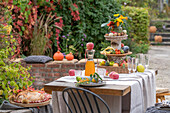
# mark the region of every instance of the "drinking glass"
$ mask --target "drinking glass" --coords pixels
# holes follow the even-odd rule
[[[138,61],[138,64],[143,64],[143,54],[139,53],[141,54],[137,54],[136,57]]]
[[[147,71],[148,70],[149,62],[149,56],[150,55],[146,54],[144,56],[145,67]]]
[[[82,70],[75,70],[75,76],[82,76]]]
[[[136,73],[138,63],[138,59],[136,58],[132,58],[132,67],[133,73]]]
[[[103,79],[106,74],[106,69],[102,68],[95,68],[95,72],[99,74],[99,76]]]
[[[131,57],[127,57],[127,60],[129,73],[130,75],[132,68],[132,61]]]

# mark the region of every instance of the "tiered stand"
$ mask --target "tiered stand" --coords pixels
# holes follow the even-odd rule
[[[123,36],[104,36],[106,39],[107,40],[111,41],[111,47],[113,47],[117,49],[121,49],[121,41],[127,39],[127,36],[129,35],[125,35]],[[131,54],[133,53],[129,51],[128,53],[120,54],[108,54],[101,52],[100,53],[106,56],[107,56],[107,57],[110,63],[112,61],[116,62],[119,62],[124,59],[126,59],[126,56]],[[110,73],[112,71],[114,71],[118,73],[128,73],[128,71],[127,67],[119,66],[120,67],[106,66],[99,66],[99,65],[96,67],[100,68],[104,68]]]

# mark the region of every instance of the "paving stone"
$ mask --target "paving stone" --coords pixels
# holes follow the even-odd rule
[[[157,87],[168,88],[170,89],[170,81],[169,83],[170,79],[170,46],[150,46],[150,49],[148,53],[150,54],[150,61],[149,68],[153,69],[158,70],[158,75],[156,75],[156,85]]]

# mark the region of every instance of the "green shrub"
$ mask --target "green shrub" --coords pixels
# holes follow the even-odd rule
[[[26,88],[31,85],[32,85],[32,81],[33,77],[32,78],[28,72],[28,70],[31,68],[26,68],[21,65],[20,63],[16,63],[11,61],[12,56],[14,56],[17,51],[16,44],[17,46],[17,42],[16,40],[11,33],[12,27],[13,26],[9,25],[10,21],[9,20],[10,14],[8,9],[3,7],[0,7],[1,11],[0,17],[2,17],[2,19],[0,22],[0,105],[4,99],[7,100],[8,100],[9,95],[10,95],[17,92],[20,89]],[[4,13],[5,12],[7,13]]]
[[[148,27],[149,25],[149,17],[148,10],[144,8],[131,7],[127,6],[128,7],[123,7],[122,10],[127,14],[128,14],[129,18],[130,17],[132,18],[128,20],[129,28],[127,30],[129,34],[128,39],[129,40],[124,41],[125,45],[128,45],[131,49],[132,52],[136,53],[143,52],[141,53],[146,53],[148,51],[149,47],[149,39],[148,41],[149,35]]]
[[[63,28],[64,32],[61,33],[61,40],[60,38],[61,43],[60,44],[62,52],[66,52],[66,47],[68,51],[69,49],[69,47],[73,45],[75,47],[73,53],[76,52],[78,52],[84,55],[86,47],[86,43],[89,42],[93,42],[95,46],[94,49],[96,50],[95,55],[95,57],[102,57],[102,55],[100,53],[102,46],[101,42],[103,42],[105,41],[104,34],[108,32],[107,27],[101,28],[101,24],[107,22],[109,18],[109,16],[115,14],[115,13],[119,13],[121,9],[121,5],[114,0],[88,0],[84,1],[74,0],[73,4],[75,3],[78,7],[79,8],[74,7],[73,9],[70,5],[68,5],[70,1],[64,0],[66,1],[61,0],[60,3],[62,7],[62,8],[59,6],[57,6],[55,10],[59,16],[63,17],[63,22],[64,26]],[[70,7],[74,10],[76,11],[77,9],[79,12],[80,20],[75,21],[75,20],[71,19],[74,17],[71,15]],[[69,36],[66,35],[68,34]],[[68,40],[70,41],[65,41]]]

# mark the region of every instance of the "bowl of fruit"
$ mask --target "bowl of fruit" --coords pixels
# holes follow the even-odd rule
[[[113,71],[113,70],[117,72],[118,73],[128,73],[129,72],[128,69],[128,64],[126,60],[126,59],[121,60],[121,58],[119,62],[119,60],[115,61],[104,61],[104,60],[100,62],[97,66],[99,68],[103,68],[107,70],[108,72],[109,73]]]
[[[82,76],[84,77],[77,76],[76,79],[77,83],[76,81],[76,86],[78,86],[91,87],[102,86],[106,84],[106,81],[105,83],[101,77],[100,77],[98,73],[93,73],[95,74],[91,74],[90,76]]]
[[[124,56],[132,54],[133,53],[129,51],[129,47],[128,46],[124,46],[124,44],[122,44],[121,49],[116,49],[113,47],[109,46],[99,53],[106,55],[107,56]]]

